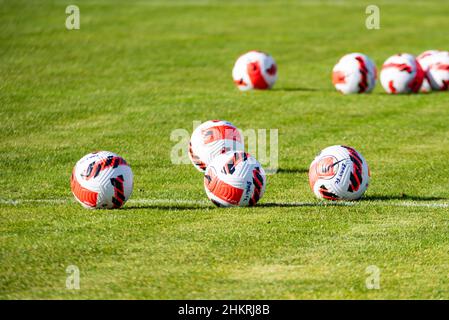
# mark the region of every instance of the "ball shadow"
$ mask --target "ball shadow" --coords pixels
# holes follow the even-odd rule
[[[312,88],[298,87],[284,87],[278,88],[274,87],[276,88],[271,89],[272,91],[291,92],[313,92],[324,91],[328,91],[325,89]]]
[[[308,207],[334,207],[343,206],[347,207],[348,206],[348,202],[319,202],[313,203],[315,202],[294,203],[295,202],[289,203],[284,203],[268,202],[266,203],[257,204],[256,208],[257,207],[277,207],[281,208]]]
[[[182,211],[197,210],[202,209],[206,210],[215,209],[216,207],[212,205],[209,206],[205,205],[204,206],[200,205],[170,205],[150,204],[148,205],[130,206],[126,206],[120,209],[121,210],[146,210],[150,209],[152,210],[173,211]]]
[[[309,171],[309,169],[305,168],[280,168],[274,173],[279,174],[297,174],[308,173]]]

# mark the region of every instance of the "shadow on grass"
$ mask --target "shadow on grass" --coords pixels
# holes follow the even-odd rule
[[[309,169],[305,168],[279,168],[278,170],[277,168],[276,174],[291,174],[304,173],[308,173]]]
[[[169,205],[153,204],[155,205],[150,204],[150,205],[129,206],[125,206],[119,210],[146,210],[150,209],[154,210],[173,211],[181,211],[196,210],[203,209],[208,210],[216,208],[218,208],[214,206],[200,205],[175,205],[173,204]]]
[[[290,203],[286,203],[266,202],[268,203],[263,203],[257,204],[256,208],[257,207],[277,207],[281,208],[283,207],[287,208],[298,207],[314,207],[333,206],[348,206],[348,202],[315,202],[317,203],[311,202],[303,202],[293,203],[295,202]]]
[[[198,210],[202,210],[225,209],[225,208],[212,205],[209,206],[205,205],[188,205],[190,206],[182,205],[142,205],[140,206],[127,206],[120,209],[121,210],[146,210],[150,209],[154,210],[173,211],[181,211]],[[280,203],[270,202],[268,203],[261,203],[251,207],[242,207],[252,209],[274,207],[307,207],[330,206],[347,206],[347,204],[340,202],[304,203]],[[237,207],[232,207],[229,209],[240,209]]]
[[[257,204],[254,208],[264,208],[275,207],[279,208],[306,207],[336,207],[343,206],[345,207],[355,205],[361,202],[370,202],[368,201],[384,202],[401,200],[408,201],[425,202],[443,200],[448,200],[447,198],[432,196],[420,196],[408,195],[403,193],[398,195],[367,195],[358,201],[331,201],[309,202],[269,202]],[[206,202],[205,202],[196,204],[182,203],[177,204],[175,203],[160,204],[162,203],[152,204],[128,205],[120,210],[146,210],[151,209],[155,210],[172,211],[206,210],[216,209],[220,208]],[[287,171],[288,173],[307,172],[308,170],[296,169],[291,171]]]
[[[420,201],[424,202],[442,200],[448,200],[447,198],[431,196],[417,196],[402,194],[398,195],[368,195],[359,200],[353,201],[338,201],[330,202],[332,201],[312,202],[303,202],[281,203],[273,202],[263,203],[256,205],[259,207],[308,207],[337,206],[348,206],[355,205],[358,203],[362,203],[366,201],[372,201],[385,202],[397,200],[414,201],[418,202]]]

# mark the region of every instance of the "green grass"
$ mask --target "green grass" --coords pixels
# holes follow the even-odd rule
[[[398,52],[419,53],[428,49],[448,49],[449,3],[442,1],[378,1],[381,11],[381,30],[365,29],[365,8],[371,1],[244,2],[188,1],[164,2],[76,1],[81,11],[81,30],[65,30],[65,7],[74,1],[0,1],[0,182],[0,299],[50,298],[55,299],[104,298],[163,299],[251,299],[347,298],[364,299],[449,299],[449,208],[432,204],[447,204],[449,171],[449,93],[388,97],[379,85],[372,95],[342,96],[333,90],[329,72],[341,55],[359,50],[373,58],[378,67],[389,56]],[[170,160],[171,131],[181,128],[192,131],[192,120],[205,121],[214,118],[227,119],[242,129],[279,129],[279,174],[269,176],[266,194],[256,208],[219,209],[199,201],[205,201],[201,175],[190,165],[173,165]],[[136,177],[132,199],[158,199],[189,200],[193,203],[150,202],[146,204],[130,201],[122,211],[87,211],[72,200],[69,184],[70,173],[77,160],[90,151],[103,149],[117,152],[130,163]],[[373,180],[364,200],[351,206],[322,205],[308,188],[307,168],[320,148],[336,144],[352,145],[364,155],[370,166]],[[273,91],[241,93],[233,86],[230,73],[236,57],[252,48],[271,52],[279,66],[279,79]],[[66,290],[66,266],[77,265],[81,273],[81,290]],[[367,290],[365,267],[375,265],[381,269],[380,290]],[[6,203],[10,200],[63,199],[56,203],[40,202]],[[294,202],[309,204],[304,206],[272,205]]]

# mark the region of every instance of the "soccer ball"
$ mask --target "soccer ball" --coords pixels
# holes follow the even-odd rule
[[[449,51],[442,51],[437,53],[436,53],[430,58],[430,62],[427,73],[428,79],[431,86],[433,90],[444,91],[449,89]]]
[[[310,186],[314,193],[318,198],[330,200],[356,200],[361,198],[368,186],[370,178],[370,173],[367,163],[361,154],[351,147],[336,145],[324,149],[318,155],[311,164],[309,171],[309,180]]]
[[[440,52],[437,50],[427,50],[421,54],[416,58],[419,63],[421,66],[424,72],[424,77],[422,85],[420,89],[420,93],[421,92],[427,93],[433,90],[432,89],[429,79],[430,74],[429,73],[429,68],[431,65],[435,55]]]
[[[273,86],[277,79],[277,67],[275,61],[271,56],[265,53],[257,51],[251,51],[239,57],[236,62],[233,69],[232,74],[234,82],[241,91],[245,91],[253,89],[269,89]]]
[[[334,67],[332,74],[332,80],[334,85],[337,90],[344,94],[361,93],[369,93],[374,89],[377,78],[377,70],[375,65],[369,57],[360,53],[351,53],[342,57]]]
[[[262,167],[258,161],[247,153],[242,151],[230,152],[220,155],[213,159],[207,168],[204,178],[204,185],[206,193],[210,200],[216,205],[221,207],[242,206],[254,206],[263,195],[265,190],[266,182],[266,175]]]
[[[413,55],[405,53],[403,54],[398,54],[390,57],[384,62],[380,76],[381,83],[386,92],[391,94],[406,93],[415,93],[420,90],[424,77],[424,72],[418,62]]]
[[[110,209],[122,207],[129,198],[133,189],[133,174],[131,168],[123,158],[114,153],[106,151],[100,151],[86,155],[78,161],[73,170],[71,178],[71,189],[75,198],[83,207],[91,209],[104,208]]]
[[[219,120],[211,120],[204,123],[197,127],[192,134],[189,144],[189,150],[188,154],[192,163],[200,172],[204,172],[207,166],[216,156],[229,151],[244,151],[244,143],[240,131],[230,122]]]

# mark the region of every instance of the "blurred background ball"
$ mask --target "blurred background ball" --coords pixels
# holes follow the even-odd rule
[[[71,178],[71,189],[75,198],[83,207],[91,209],[102,208],[112,209],[122,207],[129,198],[133,189],[133,174],[131,168],[123,158],[114,153],[106,151],[99,151],[87,155],[78,161],[73,170]]]
[[[310,186],[317,198],[330,200],[357,200],[361,198],[368,186],[370,178],[369,168],[366,161],[361,154],[351,147],[336,145],[324,149],[319,154],[312,162],[309,171],[309,180]]]
[[[428,80],[433,90],[440,91],[444,91],[449,90],[449,51],[441,51],[432,55],[428,68],[427,73]]]
[[[429,81],[429,68],[435,55],[440,51],[437,50],[428,50],[422,53],[416,58],[422,68],[424,73],[424,77],[422,85],[420,89],[420,93],[421,92],[427,93],[432,91],[432,88]]]
[[[386,92],[391,94],[406,93],[415,93],[420,90],[424,77],[424,72],[418,62],[413,55],[405,53],[392,56],[384,62],[380,76],[381,83]]]
[[[224,207],[239,206],[254,206],[264,194],[266,183],[266,175],[261,165],[255,158],[244,152],[240,151],[236,152],[229,152],[216,157],[207,168],[204,178],[204,184],[206,193],[209,198],[215,205]]]
[[[366,55],[359,53],[351,53],[342,57],[334,67],[332,74],[332,80],[335,87],[338,91],[344,94],[363,93],[369,93],[374,89],[377,78],[377,70],[373,61]]]
[[[244,142],[240,132],[232,123],[221,120],[210,120],[197,127],[192,134],[189,146],[189,157],[192,163],[200,172],[204,172],[208,164],[218,155],[231,151],[244,151]]]
[[[245,91],[253,89],[258,89],[263,90],[272,88],[277,79],[277,66],[273,58],[269,55],[263,52],[257,51],[251,51],[238,58],[233,68],[232,74],[234,82],[241,91]]]

